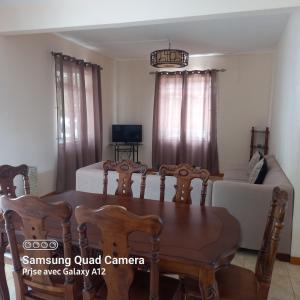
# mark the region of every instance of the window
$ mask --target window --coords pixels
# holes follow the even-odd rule
[[[96,162],[101,160],[102,152],[102,120],[101,97],[101,87],[100,66],[94,64],[88,63],[60,53],[54,53],[55,63],[57,110],[58,162],[57,177],[57,191],[60,192],[69,189],[75,189],[75,177],[76,169]]]
[[[181,114],[182,94],[182,78],[174,76],[176,77],[166,77],[162,79],[160,93],[159,97],[162,99],[159,104],[159,112],[160,110],[159,118],[159,122],[164,125],[159,127],[159,137],[161,140],[172,141],[180,141]]]
[[[207,83],[202,76],[189,76],[185,78],[182,76],[177,75],[173,76],[166,76],[161,79],[160,87],[159,118],[159,123],[164,125],[159,127],[159,139],[172,142],[180,142],[182,135],[184,135],[187,142],[201,142],[204,140],[209,141],[210,124],[211,120],[205,111],[210,111],[210,103],[206,103],[205,98],[208,95],[206,90],[211,91],[210,83]]]
[[[218,173],[218,166],[216,132],[216,95],[214,87],[214,83],[216,78],[215,71],[194,71],[186,72],[161,72],[156,75],[153,127],[153,166],[156,167],[164,163],[170,164],[187,163],[216,170],[215,173]]]

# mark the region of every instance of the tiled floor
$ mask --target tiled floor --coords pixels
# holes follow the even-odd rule
[[[271,288],[269,294],[268,300],[300,300],[300,266],[298,266],[276,260],[273,272]],[[249,252],[244,251],[236,254],[236,255],[232,263],[249,269],[254,271],[256,262],[256,255]]]
[[[273,273],[272,282],[268,300],[300,300],[300,266],[292,265],[291,264],[278,261],[276,261]],[[244,251],[237,253],[232,263],[249,269],[254,271],[256,260],[256,255],[249,252]],[[11,300],[16,300],[13,279],[11,273],[11,266],[6,266],[6,272]]]

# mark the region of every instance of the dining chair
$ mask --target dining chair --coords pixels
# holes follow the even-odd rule
[[[105,271],[101,286],[94,286],[90,274],[84,278],[83,300],[99,299],[116,300],[147,300],[145,299],[162,300],[177,299],[180,288],[180,284],[179,280],[167,277],[159,276],[159,237],[163,227],[161,219],[156,215],[140,216],[136,215],[128,211],[125,207],[114,205],[107,205],[95,210],[82,206],[76,207],[75,211],[75,215],[78,225],[80,250],[83,258],[88,257],[87,252],[88,247],[87,234],[87,225],[91,224],[95,226],[99,229],[101,238],[100,242],[102,254],[102,262],[101,266]],[[105,258],[126,260],[134,257],[130,256],[129,235],[134,232],[138,232],[150,236],[149,251],[147,256],[147,249],[144,254],[150,261],[150,272],[146,272],[138,271],[133,265],[126,263],[111,264],[105,260]],[[84,270],[88,268],[88,265],[83,265]]]
[[[4,220],[11,251],[13,264],[13,273],[16,295],[16,299],[20,300],[35,299],[40,299],[55,300],[62,299],[69,300],[80,299],[78,292],[76,291],[81,289],[77,285],[77,281],[73,275],[50,275],[57,269],[61,270],[67,267],[63,264],[56,265],[43,263],[48,260],[52,260],[54,252],[55,240],[51,245],[49,241],[43,244],[41,240],[48,240],[46,222],[46,218],[56,219],[62,227],[62,235],[64,259],[71,258],[72,241],[70,225],[70,220],[72,213],[72,208],[66,202],[52,203],[48,203],[34,196],[27,195],[12,199],[5,195],[0,198],[0,206],[3,213]],[[34,248],[35,251],[25,250],[25,254],[29,257],[30,264],[23,267],[25,255],[23,258],[23,266],[20,256],[16,233],[18,230],[18,235],[22,234],[24,238],[23,247],[30,249]],[[32,274],[26,271],[32,269],[41,272]],[[31,264],[34,260],[37,264]],[[19,217],[16,219],[16,213]]]
[[[162,164],[159,169],[160,179],[160,201],[164,201],[165,187],[165,176],[175,176],[177,181],[175,187],[176,192],[173,198],[173,202],[177,202],[190,204],[192,203],[191,196],[192,187],[191,186],[191,181],[196,178],[202,179],[202,186],[200,200],[200,205],[203,206],[205,205],[205,200],[207,192],[207,187],[208,181],[210,174],[206,169],[202,169],[194,167],[188,164],[170,165]]]
[[[118,185],[115,195],[127,197],[133,197],[132,186],[133,181],[132,180],[132,173],[139,173],[143,176],[141,177],[140,194],[140,198],[144,199],[145,186],[146,176],[146,172],[148,168],[147,165],[135,163],[130,160],[123,160],[120,162],[116,162],[109,160],[104,162],[103,167],[104,173],[103,190],[103,194],[107,196],[108,175],[108,171],[116,171],[120,177],[117,179]]]
[[[286,192],[276,187],[273,191],[272,203],[267,220],[261,248],[258,254],[256,265],[255,272],[235,265],[230,265],[227,267],[222,268],[216,272],[216,279],[218,286],[220,300],[267,300],[270,287],[274,263],[276,259],[277,250],[280,238],[280,233],[284,225],[285,209],[288,197]],[[202,299],[197,291],[197,282],[187,279],[184,285],[186,292],[188,299]]]
[[[23,177],[23,181],[25,194],[30,194],[29,180],[28,175],[28,166],[24,164],[17,166],[16,167],[8,165],[1,165],[0,168],[0,195],[7,195],[13,198],[17,197],[15,192],[16,188],[14,184],[14,179],[17,175],[21,175]]]

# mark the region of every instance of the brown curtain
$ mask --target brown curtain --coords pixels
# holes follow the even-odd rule
[[[87,63],[59,53],[54,55],[55,63],[56,90],[57,106],[57,119],[58,153],[57,180],[56,190],[59,192],[75,188],[75,175],[78,168],[100,161],[102,156],[102,118],[101,95],[101,87],[100,66]]]
[[[175,72],[161,72],[156,74],[154,107],[153,122],[153,138],[152,161],[153,167],[158,168],[162,163],[171,164],[188,163],[208,169],[213,174],[217,174],[219,170],[217,143],[216,110],[216,75],[217,71],[213,70],[207,71]]]

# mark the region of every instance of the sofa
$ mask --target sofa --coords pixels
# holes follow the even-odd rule
[[[261,243],[272,198],[273,187],[278,186],[287,191],[289,197],[286,214],[285,222],[285,226],[282,232],[279,248],[279,253],[290,255],[291,251],[292,224],[293,214],[293,187],[279,165],[273,155],[266,156],[268,168],[268,172],[262,185],[248,183],[248,165],[242,166],[236,166],[224,171],[224,176],[223,180],[209,181],[207,190],[206,205],[218,206],[226,208],[231,214],[237,218],[241,226],[241,247],[256,250],[260,249]],[[103,171],[102,166],[103,162],[101,162],[78,169],[76,173],[76,190],[85,192],[98,193],[103,193]],[[146,179],[145,198],[150,199],[159,200],[160,188],[160,176],[157,174],[147,175]],[[174,186],[176,179],[167,175],[165,185],[165,201],[171,201],[175,193]],[[200,194],[202,183],[200,179],[194,179],[192,182],[193,189],[191,195],[193,205],[200,205]],[[108,194],[114,194],[117,187],[117,173],[112,171],[108,175]],[[134,197],[139,197],[141,176],[140,174],[132,174],[133,183],[132,187]]]
[[[274,187],[278,186],[283,189],[288,193],[288,200],[285,218],[285,225],[282,231],[278,252],[282,254],[290,255],[291,251],[292,228],[293,218],[293,212],[294,200],[293,187],[273,155],[269,155],[264,157],[266,158],[268,171],[262,185],[248,183],[248,166],[232,167],[224,171],[224,180],[214,182],[212,192],[212,205],[226,208],[229,212],[239,220],[241,227],[241,241],[240,246],[243,248],[256,250],[260,249],[267,218],[272,198],[272,192]]]
[[[104,174],[102,166],[104,162],[99,162],[94,164],[78,169],[76,173],[76,190],[85,192],[96,193],[103,193],[103,178]],[[158,173],[153,174],[148,174],[146,178],[145,197],[147,199],[159,200],[160,194],[160,177]],[[193,188],[191,192],[192,203],[196,205],[200,205],[202,183],[201,179],[193,179],[191,184]],[[176,178],[172,176],[166,176],[165,187],[165,201],[172,201],[172,199],[175,194],[175,190],[174,186],[176,182]],[[108,187],[107,191],[108,193],[114,195],[117,188],[117,182],[118,174],[114,171],[108,171]],[[133,182],[132,186],[133,196],[139,198],[140,192],[141,174],[133,174],[132,177]],[[207,190],[206,201],[206,205],[211,205],[212,183],[209,179]]]

